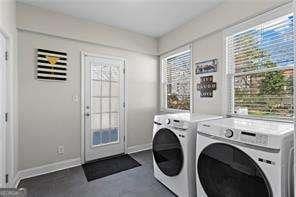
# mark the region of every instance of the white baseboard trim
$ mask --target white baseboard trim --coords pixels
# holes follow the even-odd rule
[[[58,162],[41,166],[33,168],[22,170],[17,173],[14,179],[14,187],[17,187],[20,181],[23,179],[34,177],[40,175],[49,173],[61,170],[66,169],[77,166],[81,165],[81,158],[74,158],[76,159],[71,159]]]
[[[18,184],[19,186],[20,180],[21,180],[18,172],[17,172],[13,179],[11,184],[10,185],[11,188],[17,188]]]
[[[127,148],[127,153],[129,154],[143,151],[152,149],[152,143],[147,143],[149,144],[138,145],[132,146]]]

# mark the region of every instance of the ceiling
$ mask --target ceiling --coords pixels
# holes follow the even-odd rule
[[[187,22],[193,18],[217,6],[222,0],[17,0],[19,2],[28,4],[80,18],[124,29],[135,32],[154,37],[159,37],[168,32]]]

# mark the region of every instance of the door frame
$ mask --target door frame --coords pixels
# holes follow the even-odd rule
[[[11,109],[9,104],[11,104],[11,98],[10,94],[13,92],[10,92],[9,87],[13,85],[12,84],[11,80],[9,80],[9,75],[11,71],[12,62],[12,58],[8,58],[8,60],[5,60],[5,71],[4,69],[5,79],[2,80],[4,81],[0,81],[4,83],[5,89],[0,92],[0,94],[4,94],[4,102],[0,104],[4,106],[5,108],[6,113],[8,113],[8,118],[10,118],[9,122],[7,121],[6,120],[5,126],[5,130],[3,134],[4,143],[1,148],[2,150],[3,148],[3,154],[1,159],[0,157],[0,161],[3,160],[3,169],[2,174],[0,173],[1,182],[5,183],[1,186],[4,187],[9,187],[11,183],[12,180],[14,180],[13,174],[14,170],[14,147],[13,149],[14,144],[13,140],[14,138],[14,134],[12,130],[11,129],[13,122],[11,114]],[[4,37],[5,41],[5,45],[6,51],[10,57],[12,45],[10,38],[11,38],[10,34],[6,33],[1,27],[0,29],[0,33]],[[9,175],[7,182],[6,181],[6,174]],[[1,113],[1,118],[4,118],[5,114],[3,117]],[[1,136],[1,131],[0,134]]]
[[[127,149],[127,108],[128,110],[127,101],[127,82],[126,84],[127,79],[126,64],[126,59],[119,57],[107,55],[93,53],[89,53],[85,51],[81,51],[81,89],[80,87],[81,93],[80,97],[81,115],[81,163],[84,164],[85,162],[85,121],[84,117],[85,113],[85,102],[84,104],[85,98],[85,57],[88,56],[96,57],[101,58],[107,58],[112,59],[119,60],[123,61],[124,77],[123,82],[124,80],[123,88],[124,86],[124,91],[123,100],[125,104],[123,115],[124,121],[124,126],[123,124],[124,132],[124,153],[126,153]]]

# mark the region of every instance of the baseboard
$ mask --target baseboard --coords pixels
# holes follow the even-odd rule
[[[34,177],[40,175],[49,173],[61,170],[66,169],[77,166],[81,165],[81,158],[74,158],[76,159],[71,159],[54,163],[41,166],[24,170],[19,171],[16,175],[14,179],[14,187],[17,187],[20,181],[23,179]]]
[[[149,144],[138,145],[132,146],[127,148],[127,153],[129,154],[138,152],[152,149],[152,143],[147,143]]]
[[[12,183],[10,185],[11,188],[17,188],[19,184],[21,179],[20,180],[19,172],[17,172],[13,180],[12,179]]]

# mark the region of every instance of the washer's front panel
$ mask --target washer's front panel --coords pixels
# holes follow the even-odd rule
[[[158,131],[154,136],[153,141],[153,153],[155,161],[160,170],[166,175],[171,177],[176,176],[180,173],[183,167],[183,163],[184,157],[182,147],[180,142],[178,138],[175,134],[175,133],[168,129],[164,128]]]
[[[205,192],[208,197],[273,197],[270,185],[261,169],[252,158],[250,158],[247,154],[235,147],[227,144],[219,143],[213,143],[206,147],[200,154],[197,161],[197,167],[198,177]]]

